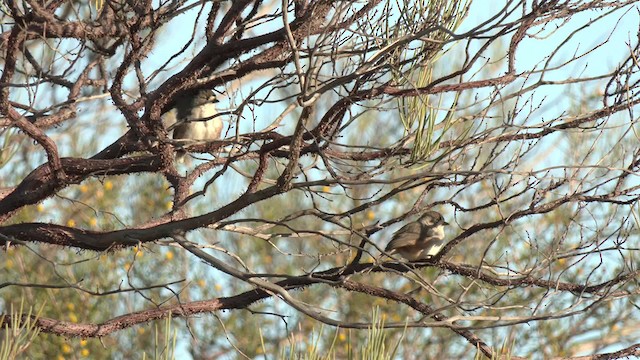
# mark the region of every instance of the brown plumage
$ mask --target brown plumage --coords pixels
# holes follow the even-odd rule
[[[404,226],[395,233],[385,249],[385,252],[390,255],[397,253],[407,260],[412,261],[429,258],[437,254],[445,244],[444,239],[444,226],[448,224],[440,213],[433,211],[428,211],[420,217],[417,221],[409,223]]]

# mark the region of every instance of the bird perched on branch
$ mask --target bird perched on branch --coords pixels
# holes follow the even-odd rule
[[[444,246],[444,226],[449,225],[440,213],[433,211],[429,211],[424,214],[416,221],[407,224],[394,233],[393,237],[384,250],[389,255],[396,253],[410,261],[425,259],[435,256]]]
[[[183,95],[176,100],[176,106],[163,116],[163,123],[168,132],[173,131],[173,140],[215,140],[220,137],[223,125],[220,117],[215,116],[217,113],[214,103],[218,101],[213,91],[209,89],[202,89],[193,94]],[[182,163],[186,154],[185,150],[179,149],[176,153],[176,159]]]

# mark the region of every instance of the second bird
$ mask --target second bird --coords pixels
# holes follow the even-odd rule
[[[385,252],[390,255],[396,253],[410,261],[414,261],[423,259],[427,259],[437,254],[441,250],[445,243],[444,238],[444,226],[448,224],[440,213],[433,211],[428,211],[420,217],[417,221],[409,223],[397,231],[385,249]]]
[[[220,117],[213,117],[217,114],[217,110],[214,104],[217,100],[214,91],[207,89],[197,91],[195,94],[183,95],[176,100],[176,106],[170,111],[164,115],[163,120],[164,125],[168,130],[173,129],[173,140],[215,140],[219,138],[222,130],[223,125]],[[187,151],[181,150],[177,150],[176,155],[176,159],[181,162],[183,161]]]

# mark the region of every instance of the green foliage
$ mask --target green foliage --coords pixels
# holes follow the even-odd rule
[[[407,328],[403,330],[399,339],[392,342],[386,337],[390,331],[384,328],[384,318],[380,313],[379,309],[374,308],[372,312],[372,325],[365,330],[352,330],[336,329],[332,337],[322,336],[324,327],[321,328],[317,336],[311,331],[310,336],[298,339],[291,334],[289,341],[290,345],[280,351],[280,360],[325,360],[334,359],[389,360],[394,358],[400,346]],[[354,341],[352,335],[354,331],[362,332],[365,338],[361,341]],[[323,345],[323,340],[332,339],[329,343]]]
[[[420,42],[413,52],[398,52],[396,58],[392,57],[391,64],[397,64],[394,73],[395,81],[404,87],[410,89],[424,88],[434,81],[434,69],[439,65],[438,61],[443,55],[443,49],[449,40],[451,35],[459,26],[467,14],[470,1],[427,1],[407,2],[396,26],[386,26],[393,30],[394,39],[399,36],[398,32],[407,28],[411,29],[405,37],[420,31],[412,27],[421,23],[421,17],[427,14],[427,23],[440,25],[445,29],[429,32],[430,42]],[[419,93],[414,96],[400,97],[398,101],[400,118],[407,134],[414,134],[411,158],[411,162],[416,163],[427,161],[445,137],[455,121],[454,116],[456,112],[460,93],[458,92],[451,98],[445,94],[433,96]],[[446,101],[451,102],[447,109],[442,107]],[[433,103],[433,98],[437,98],[437,104]],[[410,38],[405,41],[415,40]],[[445,114],[441,116],[443,110]]]
[[[155,330],[154,349],[154,360],[171,360],[175,359],[175,352],[177,336],[177,332],[174,328],[172,331],[172,327],[171,314],[164,320],[164,328],[160,330],[157,323],[154,326]],[[146,351],[143,354],[143,359],[146,359]]]
[[[44,307],[44,303],[34,315],[33,311],[33,307],[30,306],[27,311],[24,307],[26,299],[22,298],[18,309],[14,309],[14,303],[9,304],[9,313],[11,317],[10,327],[7,323],[1,330],[0,333],[3,337],[0,346],[0,360],[12,360],[17,358],[22,354],[26,353],[33,340],[38,336],[40,329],[35,325]],[[0,318],[0,324],[4,321],[4,316]]]

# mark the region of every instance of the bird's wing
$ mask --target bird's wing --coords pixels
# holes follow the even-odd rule
[[[394,234],[392,239],[386,247],[385,251],[388,251],[402,247],[411,246],[416,244],[420,237],[422,228],[420,224],[416,222],[412,222],[404,226],[395,233]]]
[[[164,114],[163,114],[161,118],[164,126],[167,131],[170,131],[174,128],[170,129],[169,128],[176,123],[177,119],[177,110],[174,108],[169,111]]]
[[[180,140],[178,139],[183,139],[187,137],[188,123],[182,122],[180,122],[174,127],[173,132],[173,139]]]

